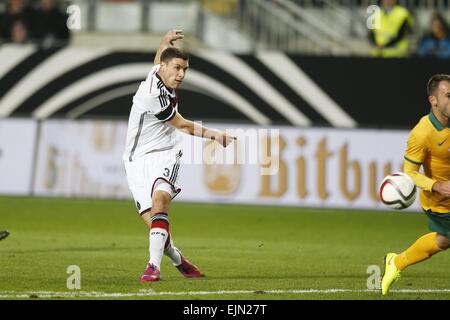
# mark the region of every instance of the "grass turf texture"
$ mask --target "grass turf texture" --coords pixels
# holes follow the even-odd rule
[[[238,293],[218,295],[169,295],[144,297],[132,296],[120,299],[450,299],[450,292],[420,292],[416,293],[394,292],[384,298],[377,292],[293,293],[267,293],[266,290],[348,289],[353,290],[366,290],[367,272],[368,265],[382,265],[382,258],[387,251],[400,252],[427,231],[425,214],[415,213],[294,208],[227,205],[173,204],[169,213],[171,230],[177,247],[208,276],[201,279],[184,279],[164,256],[162,266],[162,282],[142,284],[138,282],[148,258],[148,231],[135,211],[133,201],[79,200],[13,197],[0,197],[0,229],[8,229],[12,234],[0,243],[0,296],[8,298],[25,292],[26,297],[39,297],[34,291],[77,292],[66,288],[68,275],[65,271],[70,264],[81,267],[81,292],[136,293],[150,288],[156,292],[183,292],[249,290],[256,293]],[[393,289],[448,289],[448,268],[450,258],[447,253],[440,253],[431,259],[405,270]]]

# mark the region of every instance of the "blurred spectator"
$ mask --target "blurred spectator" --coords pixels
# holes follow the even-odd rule
[[[225,16],[231,16],[236,13],[239,3],[238,5],[238,0],[201,0],[200,2],[204,8],[205,8],[217,14]]]
[[[35,15],[33,21],[33,28],[32,37],[44,47],[57,46],[64,45],[68,43],[70,35],[67,25],[67,15],[58,9],[55,0],[41,0],[40,4],[35,12]]]
[[[429,57],[446,58],[450,58],[450,32],[449,27],[443,16],[438,13],[434,13],[431,19],[431,32],[430,32],[422,37],[419,43],[417,53],[421,57]]]
[[[23,44],[27,42],[28,42],[29,38],[28,37],[28,29],[25,25],[21,20],[18,20],[13,23],[11,30],[11,42],[19,44]]]
[[[408,45],[407,33],[412,29],[413,23],[413,18],[409,11],[405,8],[397,4],[397,0],[381,0],[380,21],[380,26],[369,31],[369,38],[374,47],[372,51],[372,55],[378,57],[390,58],[399,57],[407,57],[409,44]]]
[[[9,0],[6,11],[1,18],[0,31],[1,37],[3,41],[8,42],[25,43],[28,39],[29,31],[31,27],[32,17],[32,11],[24,0]]]

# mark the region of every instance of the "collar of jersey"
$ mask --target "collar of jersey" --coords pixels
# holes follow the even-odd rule
[[[432,111],[430,111],[429,118],[434,127],[439,131],[440,131],[446,128],[436,117]],[[449,128],[450,128],[450,124],[446,127]]]
[[[174,92],[173,91],[173,89],[169,89],[165,84],[164,82],[158,74],[156,71],[155,75],[163,84],[164,88],[170,93]]]

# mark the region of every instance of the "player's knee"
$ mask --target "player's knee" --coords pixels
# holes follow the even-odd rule
[[[158,197],[153,200],[152,211],[155,212],[162,212],[166,211],[164,209],[166,206],[164,199],[158,198]]]
[[[443,235],[438,234],[436,237],[436,243],[437,245],[440,249],[445,250],[449,248],[450,246],[450,241],[448,237]]]
[[[155,213],[162,212],[166,212],[170,203],[170,196],[165,194],[165,192],[155,192],[155,193],[152,199],[152,212]]]

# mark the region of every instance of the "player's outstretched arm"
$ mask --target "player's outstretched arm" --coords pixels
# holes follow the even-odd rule
[[[173,42],[177,40],[185,38],[182,30],[170,30],[163,38],[158,49],[154,59],[154,64],[159,64],[160,62],[160,57],[162,52],[169,47],[174,45]]]
[[[412,162],[409,160],[405,159],[404,161],[403,168],[404,173],[408,174],[413,180],[417,187],[423,190],[428,191],[432,191],[433,185],[436,181],[430,178],[423,174],[419,171],[420,169],[421,164],[416,163]]]
[[[430,191],[438,193],[445,197],[450,197],[450,181],[446,181],[438,182],[430,178],[419,172],[420,165],[411,162],[405,159],[403,169],[404,172],[410,176],[413,180],[417,187],[426,191]]]
[[[212,129],[209,129],[199,124],[192,121],[185,119],[180,113],[176,112],[172,119],[166,122],[180,130],[191,135],[207,138],[219,142],[222,146],[226,147],[234,140],[236,140],[236,137],[229,135],[225,132],[220,131]]]

